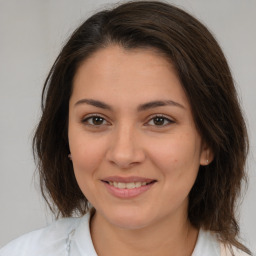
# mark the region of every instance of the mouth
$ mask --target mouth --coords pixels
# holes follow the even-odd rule
[[[104,182],[116,188],[123,189],[130,189],[139,188],[143,186],[146,186],[152,184],[156,182],[156,180],[153,180],[149,182],[143,181],[145,182],[130,182],[126,183],[124,182],[108,181],[102,180],[102,182]]]
[[[105,184],[105,186],[110,193],[111,194],[116,197],[124,199],[127,199],[136,197],[151,189],[153,185],[158,181],[156,180],[140,177],[122,177],[112,176],[114,177],[109,177],[100,181]]]

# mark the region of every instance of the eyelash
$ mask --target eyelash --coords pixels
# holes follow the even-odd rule
[[[160,114],[156,114],[156,115],[151,116],[149,120],[147,121],[147,125],[145,126],[154,126],[160,128],[166,127],[167,126],[175,122],[169,118],[168,118],[165,116]],[[91,114],[93,115],[88,116],[82,120],[82,123],[96,128],[100,128],[102,125],[106,125],[107,124],[102,124],[96,125],[92,123],[89,123],[89,120],[93,121],[93,118],[97,118],[102,119],[103,122],[107,122],[108,123],[105,118],[100,115],[95,114]],[[154,123],[154,119],[157,119],[155,118],[160,118],[164,120],[164,124],[162,125],[151,124],[151,125],[149,124],[152,120]],[[167,125],[166,123],[167,120]]]

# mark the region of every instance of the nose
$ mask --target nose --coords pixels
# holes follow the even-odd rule
[[[130,127],[127,125],[123,125],[112,132],[111,141],[106,156],[108,161],[122,169],[126,169],[130,168],[135,165],[141,163],[145,160],[145,153],[142,146],[139,141],[140,141],[138,131],[134,128]]]

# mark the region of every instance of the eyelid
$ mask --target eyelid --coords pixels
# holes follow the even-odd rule
[[[89,114],[83,117],[81,120],[82,123],[85,123],[91,118],[97,117],[102,118],[105,122],[109,123],[107,125],[111,123],[108,121],[107,120],[103,115],[95,113],[91,114]],[[98,125],[94,125],[86,123],[88,124],[88,125],[98,127],[105,125],[107,124]]]
[[[162,128],[174,123],[175,123],[175,120],[173,119],[168,116],[161,114],[153,114],[155,115],[150,115],[152,116],[148,117],[146,124],[148,126],[156,126],[154,127]],[[159,117],[163,118],[169,122],[166,126],[166,124],[164,125],[158,125],[160,126],[154,125],[149,125],[148,123],[155,118],[156,118]]]

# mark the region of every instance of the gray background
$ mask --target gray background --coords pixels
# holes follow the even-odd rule
[[[87,17],[116,1],[97,0],[0,0],[0,85],[1,89],[0,100],[0,205],[0,247],[12,239],[24,233],[43,226],[53,220],[40,196],[37,178],[34,174],[35,167],[33,161],[31,146],[33,131],[40,115],[40,96],[43,82],[54,60],[69,34]],[[256,80],[255,76],[256,68],[256,0],[175,0],[167,2],[173,3],[187,10],[201,20],[215,35],[226,55],[233,73],[246,117],[248,125],[251,145],[251,150],[248,162],[249,182],[249,187],[241,207],[240,219],[242,236],[253,251],[256,252],[256,223],[255,219],[256,213],[256,174],[255,170],[256,162],[256,119],[255,115],[256,103]]]

